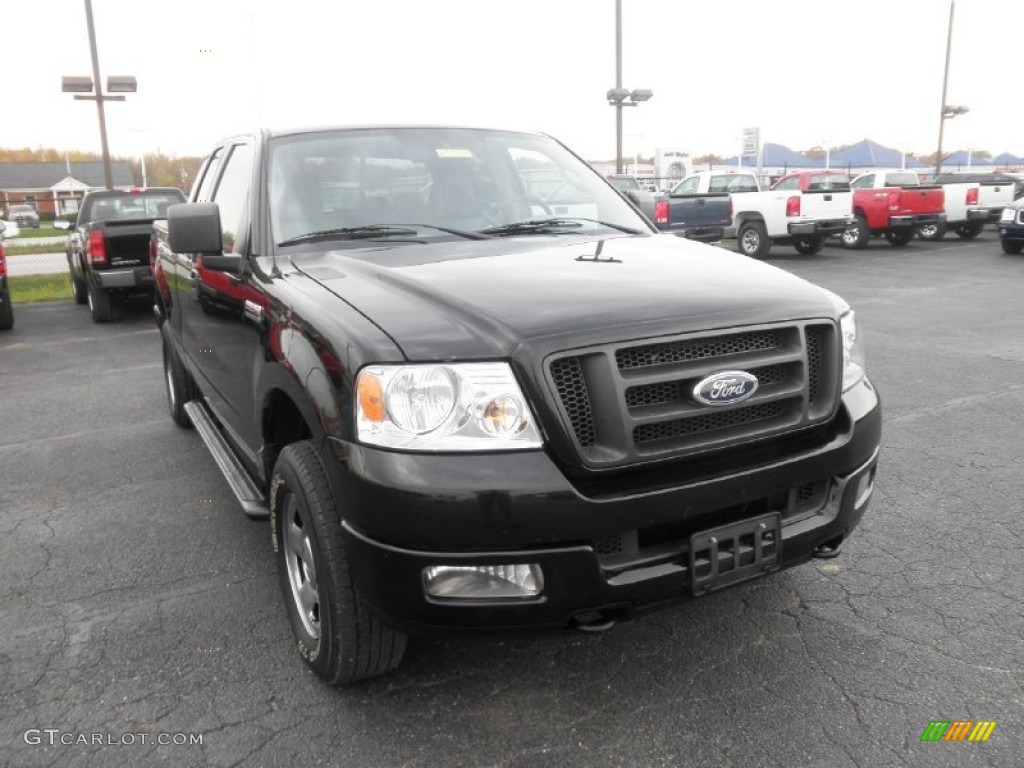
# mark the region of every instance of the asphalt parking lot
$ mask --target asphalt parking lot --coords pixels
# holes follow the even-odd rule
[[[117,323],[93,326],[84,308],[68,303],[16,307],[16,329],[0,336],[0,765],[495,766],[1014,766],[1024,747],[1024,312],[1024,257],[1005,256],[991,228],[974,241],[919,242],[898,250],[879,240],[860,253],[831,246],[809,258],[779,246],[770,261],[841,294],[855,307],[868,341],[869,372],[883,397],[886,428],[873,507],[838,559],[823,560],[662,612],[606,633],[415,640],[398,672],[345,690],[330,689],[308,672],[292,646],[265,524],[247,521],[196,434],[176,428],[166,413],[157,331],[145,303],[123,309]],[[934,720],[998,721],[987,743],[920,742],[925,727]],[[202,744],[146,744],[159,734],[202,735]],[[101,735],[103,744],[60,744],[62,734]],[[59,731],[52,746],[43,728]]]

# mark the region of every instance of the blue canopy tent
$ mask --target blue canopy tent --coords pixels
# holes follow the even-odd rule
[[[817,161],[780,144],[766,142],[762,149],[763,154],[762,163],[763,167],[794,169],[823,168],[825,164],[821,161]],[[735,156],[721,162],[721,166],[735,166],[738,158]],[[743,167],[753,168],[756,164],[751,158],[743,158]]]
[[[955,166],[959,167],[976,166],[990,166],[996,164],[994,160],[990,159],[985,159],[977,155],[963,150],[959,150],[945,157],[942,162],[943,166]]]
[[[899,168],[904,166],[904,155],[901,151],[884,146],[869,139],[865,139],[840,151],[833,153],[830,158],[830,165],[834,168],[860,169],[873,168]],[[908,154],[906,158],[906,168],[910,169],[927,168],[925,164]]]
[[[1004,166],[1015,166],[1024,165],[1024,157],[1016,156],[1010,153],[1003,153],[991,159],[993,164]]]

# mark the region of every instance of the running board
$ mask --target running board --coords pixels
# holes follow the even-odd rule
[[[264,497],[244,468],[235,457],[206,408],[198,399],[185,403],[184,408],[197,432],[209,451],[241,506],[244,513],[252,519],[269,519],[269,511]]]

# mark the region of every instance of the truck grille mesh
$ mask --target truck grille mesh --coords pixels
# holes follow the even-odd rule
[[[584,464],[597,467],[624,466],[650,458],[681,456],[720,448],[820,423],[831,416],[838,402],[840,358],[836,323],[818,321],[670,339],[653,343],[604,345],[564,356],[555,355],[548,365],[548,379],[558,397],[557,407]],[[758,388],[748,400],[732,405],[710,407],[697,401],[692,394],[697,384],[708,375],[731,370],[742,370],[758,378]]]
[[[595,437],[591,403],[579,359],[574,357],[558,359],[551,366],[551,372],[559,397],[572,425],[578,443],[584,447],[593,445]]]
[[[642,346],[616,351],[616,361],[619,369],[623,370],[670,363],[711,358],[751,351],[770,349],[780,346],[783,337],[776,331],[761,331],[763,332],[742,333],[709,340],[692,340]]]

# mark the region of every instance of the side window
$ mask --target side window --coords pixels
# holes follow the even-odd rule
[[[216,179],[218,170],[223,153],[223,148],[218,148],[214,152],[207,163],[205,169],[201,178],[197,180],[198,190],[194,198],[194,202],[210,202],[213,185]]]
[[[680,182],[672,191],[673,194],[695,194],[698,190],[700,178],[698,177],[690,177]]]
[[[874,185],[875,176],[871,174],[859,178],[854,181],[851,186],[856,189],[861,189],[872,188]]]
[[[783,191],[798,190],[799,188],[800,176],[792,176],[781,180],[774,189]]]
[[[247,143],[234,146],[226,162],[224,170],[213,197],[213,201],[219,205],[223,239],[224,251],[229,253],[234,251],[235,239],[243,220],[244,207],[247,200],[251,175],[252,149]]]

